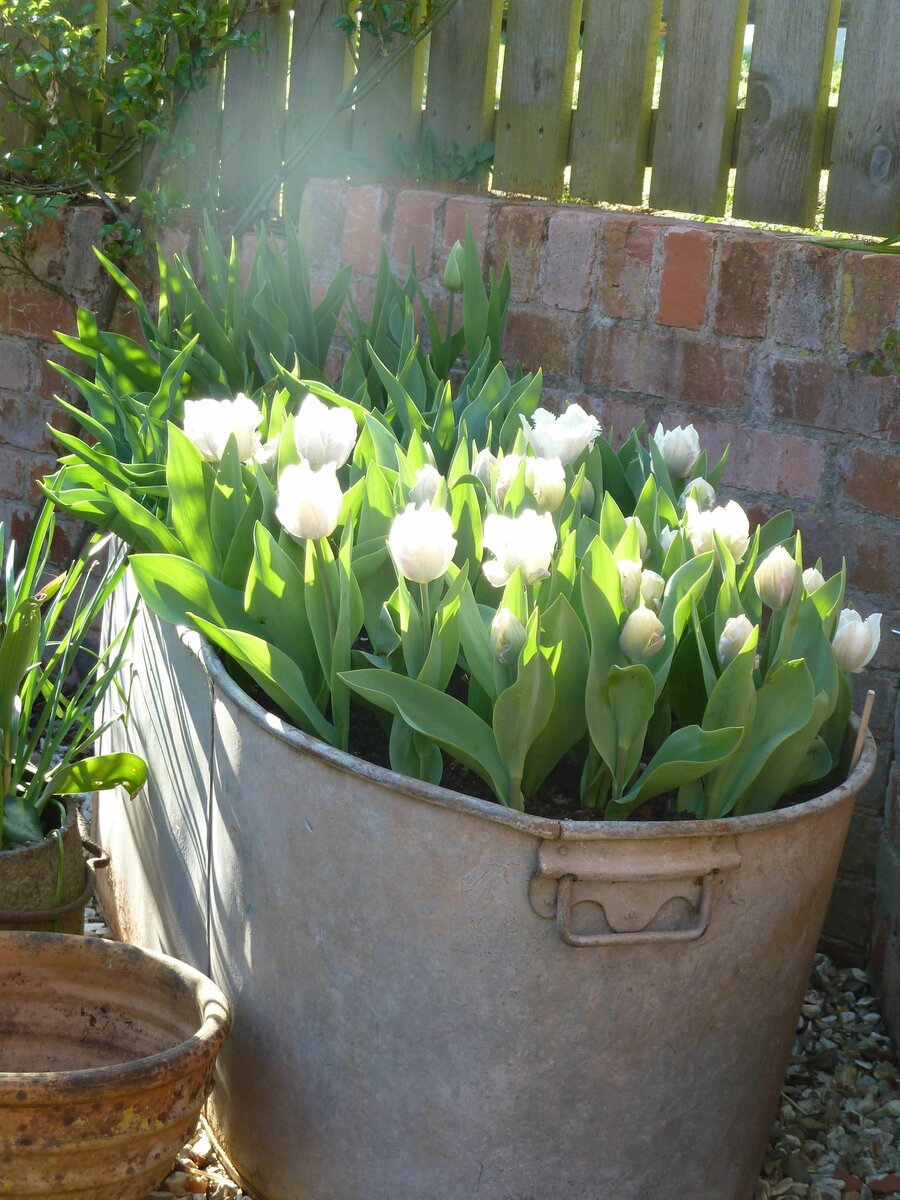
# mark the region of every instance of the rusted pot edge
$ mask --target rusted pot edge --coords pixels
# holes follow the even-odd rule
[[[199,660],[218,691],[244,712],[249,719],[289,745],[357,778],[361,777],[424,802],[467,813],[498,824],[504,824],[545,839],[622,840],[728,836],[798,822],[843,803],[859,792],[873,775],[877,751],[871,733],[867,732],[859,762],[844,782],[820,796],[786,808],[760,814],[705,820],[667,822],[639,821],[561,821],[537,817],[435,785],[413,779],[349,754],[286,724],[246,694],[230,676],[208,641],[195,631],[179,626],[177,632],[182,644]],[[851,731],[858,731],[858,717],[851,717]]]
[[[56,853],[48,836],[42,841],[0,851],[0,858],[5,861],[12,861],[14,857],[19,864],[29,856],[34,857],[49,853],[51,848]],[[78,797],[68,797],[65,803],[67,813],[65,823],[59,828],[62,833],[68,832],[78,819]]]
[[[133,1094],[136,1088],[165,1084],[174,1075],[185,1076],[212,1063],[230,1033],[233,1012],[224,994],[212,980],[187,964],[163,954],[104,939],[52,933],[0,932],[0,963],[6,947],[20,947],[27,954],[29,948],[48,949],[63,942],[73,947],[70,953],[96,957],[98,967],[115,969],[116,962],[153,960],[186,983],[195,996],[202,1023],[193,1034],[165,1051],[117,1064],[80,1070],[53,1072],[0,1072],[0,1104],[21,1107],[41,1106],[65,1098],[72,1100]]]

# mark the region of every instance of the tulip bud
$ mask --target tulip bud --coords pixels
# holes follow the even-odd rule
[[[539,407],[533,414],[531,428],[523,414],[521,419],[527,440],[537,455],[549,458],[559,458],[563,465],[571,464],[586,450],[590,448],[600,432],[600,422],[577,404],[569,406],[560,417],[547,410]]]
[[[450,250],[444,272],[443,282],[448,291],[459,293],[463,291],[463,273],[465,258],[465,253],[462,244],[457,240]]]
[[[628,617],[620,635],[619,644],[622,651],[631,661],[643,661],[651,658],[662,649],[666,639],[663,626],[656,615],[647,607],[640,605]]]
[[[424,504],[430,504],[436,494],[443,477],[433,466],[427,464],[416,472],[416,482],[409,492],[410,502],[417,506]]]
[[[340,518],[343,496],[336,475],[336,464],[328,463],[316,471],[305,461],[299,464],[287,466],[279,477],[276,516],[285,529],[295,537],[316,539],[329,536],[336,527]]]
[[[664,430],[660,422],[653,436],[671,475],[677,478],[684,478],[688,476],[699,458],[701,451],[698,435],[692,423],[684,427],[678,426],[670,430]]]
[[[304,398],[294,420],[294,437],[298,453],[315,471],[329,462],[338,467],[344,466],[350,456],[356,443],[358,431],[355,417],[349,409],[340,406],[328,407],[312,393]]]
[[[841,610],[836,632],[833,639],[833,648],[838,665],[842,670],[858,674],[870,661],[878,648],[880,640],[880,626],[882,614],[872,614],[864,622],[858,612],[848,609]]]
[[[650,570],[643,570],[641,578],[640,593],[642,601],[653,611],[658,613],[665,590],[666,582],[663,576]]]
[[[659,537],[661,547],[664,553],[667,554],[679,531],[677,529],[673,530],[668,524],[661,526]]]
[[[695,500],[689,496],[685,503],[687,534],[695,553],[699,554],[716,549],[715,533],[728,548],[737,563],[742,562],[750,543],[749,519],[743,509],[733,500],[708,512],[701,512]]]
[[[522,465],[523,456],[515,454],[502,455],[497,464],[497,477],[494,494],[497,507],[502,508],[509,490],[513,483]]]
[[[821,572],[815,567],[805,569],[802,577],[805,590],[810,596],[825,584],[825,579]]]
[[[527,584],[548,577],[550,564],[556,544],[556,530],[550,512],[539,515],[528,508],[515,518],[492,514],[485,520],[483,532],[483,546],[496,557],[482,565],[483,572],[489,583],[496,587],[504,586],[516,570],[520,568]]]
[[[497,460],[489,449],[483,449],[477,455],[472,466],[472,474],[476,476],[482,483],[489,492],[491,489],[491,475],[493,470],[497,468]]]
[[[263,448],[258,430],[262,420],[262,414],[258,406],[244,394],[240,394],[233,400],[202,399],[185,401],[183,431],[208,462],[221,461],[230,436],[235,436],[240,462],[259,461],[263,453]]]
[[[425,505],[418,508],[410,504],[392,523],[387,541],[389,551],[397,569],[408,580],[420,583],[428,583],[443,576],[448,569],[457,545],[453,532],[453,524],[449,513],[443,509],[433,509]]]
[[[720,664],[725,667],[740,653],[755,628],[746,615],[742,614],[726,621],[718,643],[717,651]]]
[[[515,662],[526,640],[526,631],[524,626],[511,610],[505,607],[498,610],[491,624],[490,633],[492,652],[497,661],[501,663]]]
[[[754,573],[754,582],[757,592],[764,604],[776,610],[785,606],[790,598],[796,577],[797,567],[793,557],[783,546],[776,546],[766,557]]]
[[[630,516],[625,519],[626,527],[635,526],[638,533],[640,553],[642,561],[646,558],[648,551],[648,539],[641,520],[636,516]]]
[[[596,497],[594,487],[589,479],[583,478],[580,496],[580,506],[583,514],[590,514],[594,509]]]
[[[716,492],[710,483],[702,477],[697,477],[687,483],[681,498],[682,505],[689,496],[695,500],[700,511],[709,511],[715,506]]]
[[[623,606],[630,611],[633,607],[641,592],[642,574],[641,563],[633,560],[621,560],[616,563],[620,579]]]
[[[525,479],[527,488],[534,496],[540,512],[554,512],[561,506],[566,493],[566,482],[564,469],[561,462],[558,458],[529,457],[525,458],[526,472]]]

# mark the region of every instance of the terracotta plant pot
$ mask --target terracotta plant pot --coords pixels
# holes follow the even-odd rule
[[[99,848],[85,842],[85,848],[94,856],[86,865],[75,800],[68,800],[67,817],[63,827],[63,876],[61,897],[58,904],[56,898],[59,863],[58,845],[53,838],[38,844],[0,852],[0,930],[23,930],[79,934],[83,932],[85,907],[94,890],[94,870],[107,864]]]
[[[214,1061],[231,1028],[228,1004],[220,989],[198,972],[174,960],[115,942],[56,934],[0,932],[0,1197],[16,1200],[37,1197],[71,1200],[142,1200],[164,1179],[193,1128],[212,1083]]]

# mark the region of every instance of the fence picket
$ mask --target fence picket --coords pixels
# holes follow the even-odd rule
[[[580,198],[639,206],[642,199],[650,129],[651,110],[663,0],[586,0],[581,75],[571,143],[571,192]]]
[[[480,0],[480,4],[459,3],[435,29],[431,41],[424,127],[431,131],[442,150],[452,141],[462,151],[493,137],[495,96],[502,18],[503,0]]]
[[[545,0],[512,0],[508,14],[505,58],[496,133],[494,183],[502,190],[552,197],[561,195],[567,158],[582,0],[557,0],[549,6]]]
[[[802,226],[814,225],[823,159],[829,92],[841,0],[796,0],[789,12],[780,0],[757,0],[757,20],[754,32],[746,106],[739,139],[734,204],[734,216]]]
[[[332,0],[295,0],[293,25],[289,96],[285,133],[285,153],[286,157],[299,147],[319,123],[325,118],[349,80],[353,67],[344,33],[334,27],[335,6]],[[351,134],[351,114],[348,109],[334,120],[327,133],[313,150],[309,159],[295,169],[285,182],[284,197],[284,213],[294,219],[298,218],[304,184],[314,174],[329,174],[334,168],[335,155],[349,150]]]
[[[274,0],[271,6],[264,4],[248,12],[240,26],[249,35],[259,33],[259,50],[234,49],[226,57],[221,149],[220,204],[225,208],[239,207],[249,202],[258,190],[260,183],[273,175],[281,163],[285,116],[290,14],[289,6]]]
[[[399,153],[415,156],[421,132],[427,38],[393,66],[388,75],[357,105],[352,122],[352,153],[376,171],[395,172],[400,168]],[[360,41],[360,71],[368,68],[381,56],[377,44],[372,35],[362,34]],[[424,0],[420,0],[420,20],[425,14]]]
[[[900,90],[897,49],[900,44],[900,5],[894,0],[853,0],[848,23],[825,210],[825,228],[889,236],[900,231]]]
[[[728,176],[734,132],[742,50],[749,0],[671,0],[653,155],[650,200],[652,207],[721,216],[726,210]]]

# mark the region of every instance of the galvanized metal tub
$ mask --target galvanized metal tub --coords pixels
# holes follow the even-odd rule
[[[229,1016],[226,998],[212,982],[181,963],[119,943],[61,934],[0,932],[0,1197],[18,1200],[36,1197],[58,1200],[141,1200],[164,1179],[193,1128],[211,1083],[215,1057],[228,1032]]]
[[[220,1059],[221,1082],[207,1110],[212,1132],[234,1167],[262,1200],[519,1200],[616,1196],[630,1200],[751,1200],[855,795],[874,769],[872,739],[845,785],[804,805],[757,817],[671,824],[560,822],[540,819],[397,776],[288,729],[241,692],[197,635],[163,627],[144,615],[133,642],[139,673],[130,733],[149,761],[156,791],[134,809],[100,803],[100,833],[112,850],[111,915],[125,932],[150,944],[189,946],[235,1001],[235,1035]],[[158,707],[193,696],[185,744],[156,756]],[[193,793],[192,824],[206,835],[190,863],[179,860],[169,828],[185,824],[186,775],[210,785]],[[194,940],[193,907],[203,890],[193,872],[205,865],[207,941]],[[191,898],[181,922],[179,893]],[[140,859],[144,877],[127,873]]]

